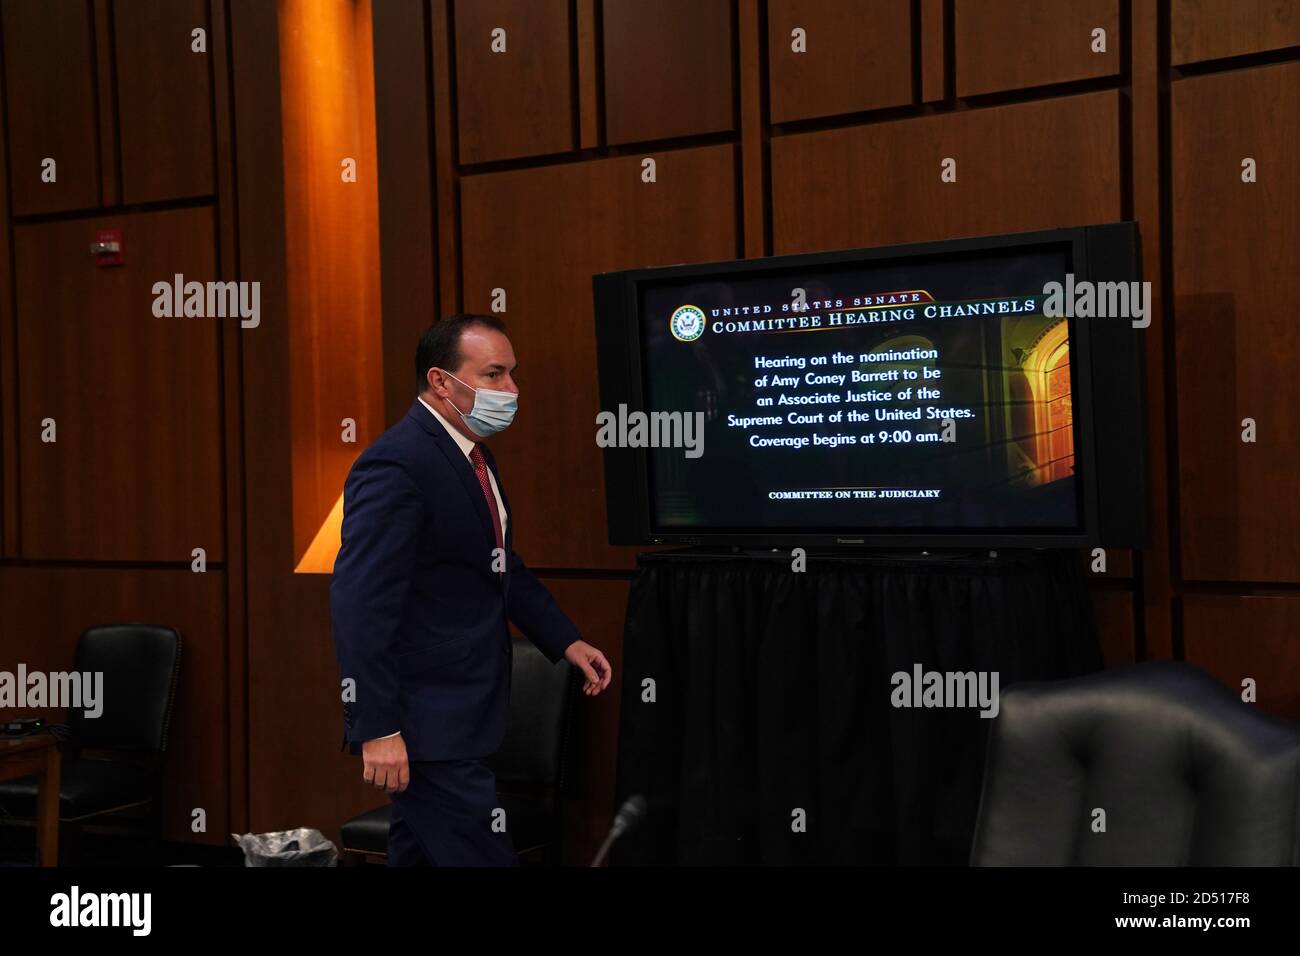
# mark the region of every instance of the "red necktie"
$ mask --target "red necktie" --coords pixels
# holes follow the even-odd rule
[[[503,548],[503,540],[502,529],[495,496],[493,493],[484,457],[479,443],[475,443],[470,453],[469,457],[485,496],[494,532],[497,548]]]

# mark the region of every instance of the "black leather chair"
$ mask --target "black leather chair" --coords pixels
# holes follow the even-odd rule
[[[971,854],[971,865],[1090,866],[1268,866],[1300,864],[1300,727],[1264,714],[1201,669],[1179,662],[1153,662],[1056,682],[1016,684],[1001,695],[1000,711],[990,732],[982,797]],[[1104,811],[1105,832],[1097,832],[1098,811]]]
[[[67,719],[68,735],[61,745],[60,818],[60,863],[74,862],[82,826],[108,824],[149,842],[156,853],[161,843],[161,800],[162,756],[165,751],[179,672],[181,636],[174,628],[141,624],[123,624],[91,628],[81,635],[74,658],[77,673],[102,672],[102,712],[96,717],[85,717],[84,708],[69,708]],[[31,822],[36,816],[37,782],[35,776],[0,782],[0,818]]]
[[[496,776],[500,806],[505,810],[507,826],[522,863],[538,862],[557,866],[562,858],[562,799],[571,793],[572,740],[571,735],[573,703],[579,684],[579,671],[565,660],[553,665],[530,641],[516,640],[513,646],[509,726],[501,747],[490,761]],[[391,807],[390,803],[349,820],[342,826],[340,863],[346,865],[386,859]]]

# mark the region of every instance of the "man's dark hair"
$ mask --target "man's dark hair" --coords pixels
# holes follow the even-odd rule
[[[421,393],[427,386],[427,371],[433,367],[454,372],[462,362],[460,343],[463,332],[467,329],[476,326],[489,328],[504,333],[506,324],[498,317],[486,314],[456,313],[448,316],[434,323],[422,334],[417,347],[415,359],[417,387]]]

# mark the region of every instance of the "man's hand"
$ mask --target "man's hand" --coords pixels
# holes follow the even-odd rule
[[[612,668],[601,651],[581,640],[570,643],[565,652],[565,658],[582,671],[586,679],[583,688],[583,693],[594,697],[607,687],[612,676]]]
[[[365,741],[362,746],[362,752],[364,764],[363,779],[369,784],[386,792],[402,791],[406,790],[409,782],[409,767],[405,745],[400,733],[394,736]]]

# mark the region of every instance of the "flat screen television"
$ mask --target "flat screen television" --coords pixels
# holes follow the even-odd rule
[[[1144,412],[1140,337],[1151,312],[1142,315],[1138,235],[1132,222],[1016,234],[606,273],[593,277],[601,407],[596,424],[604,459],[610,543],[751,546],[830,545],[913,548],[1142,546],[1145,538]]]

